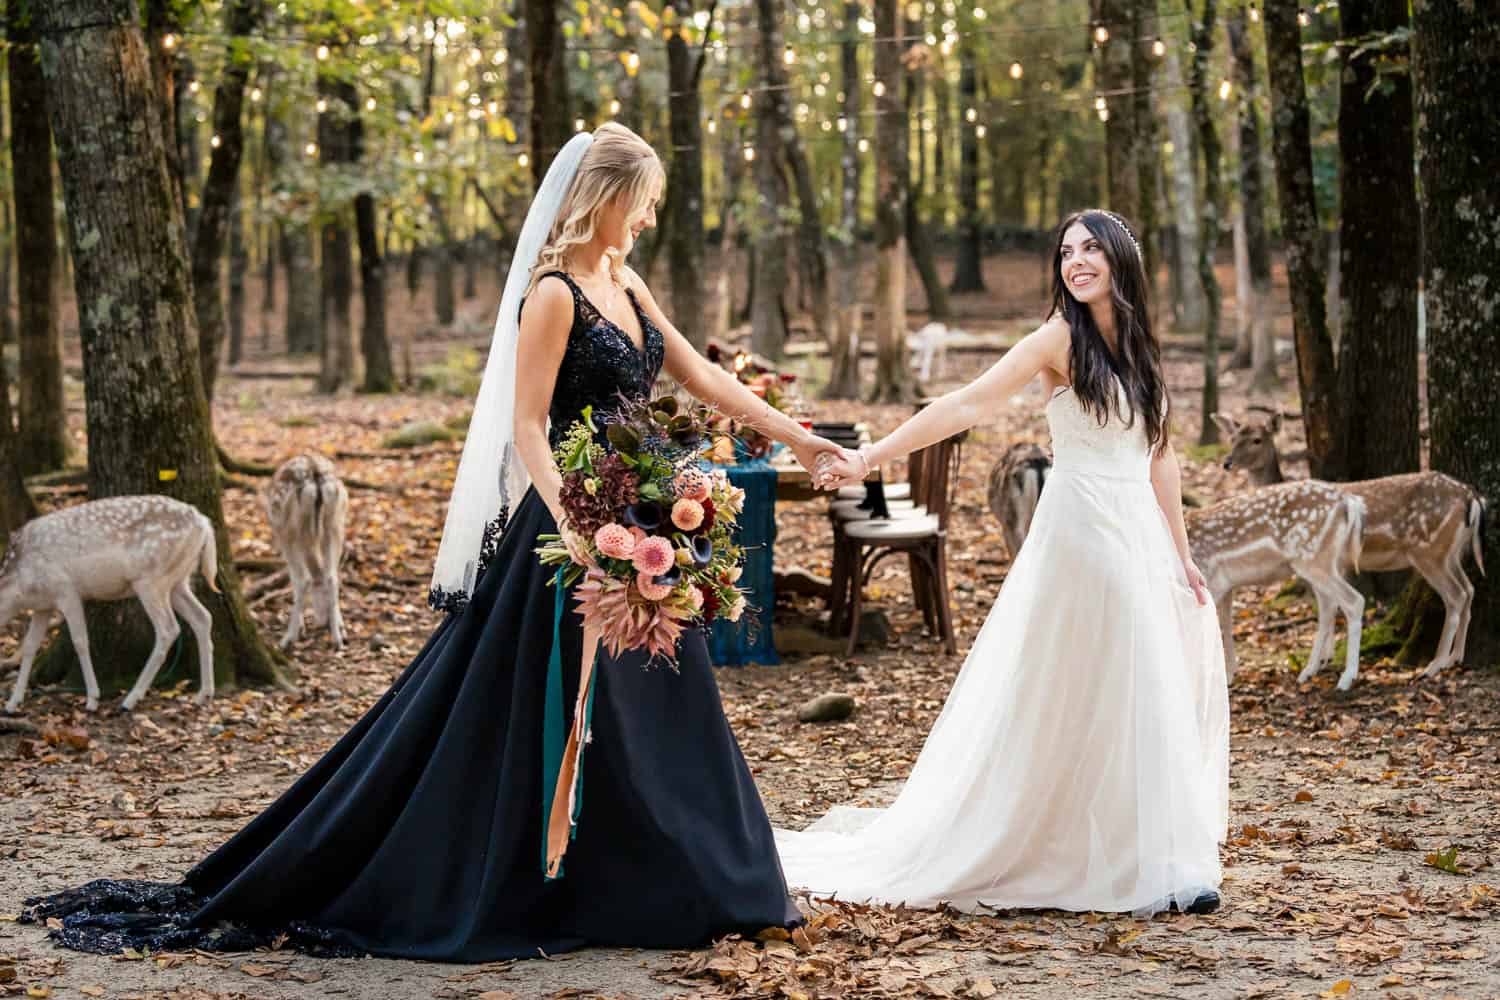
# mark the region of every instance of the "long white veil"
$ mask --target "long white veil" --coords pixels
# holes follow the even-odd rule
[[[488,358],[453,487],[432,580],[429,602],[434,608],[455,612],[465,608],[479,575],[496,548],[513,502],[522,496],[532,480],[514,448],[514,416],[519,309],[536,259],[550,232],[580,162],[593,140],[587,132],[576,135],[557,153],[534,198],[521,231],[504,288]]]

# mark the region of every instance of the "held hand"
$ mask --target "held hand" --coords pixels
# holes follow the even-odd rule
[[[1192,589],[1199,605],[1204,606],[1209,603],[1211,596],[1203,575],[1190,556],[1183,564],[1189,585]]]
[[[800,440],[790,445],[794,455],[800,465],[812,475],[816,484],[820,470],[832,460],[838,458],[841,451],[838,445],[826,439],[808,433]]]
[[[825,465],[820,475],[815,476],[815,485],[824,490],[835,490],[845,486],[862,483],[868,473],[868,468],[863,458],[857,452],[841,449],[838,457]]]

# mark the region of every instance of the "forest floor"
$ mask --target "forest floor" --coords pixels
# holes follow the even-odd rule
[[[214,416],[221,439],[235,456],[272,464],[304,448],[326,451],[353,485],[343,595],[350,645],[339,655],[316,630],[293,649],[295,690],[227,691],[206,708],[195,707],[185,669],[130,715],[85,715],[78,692],[34,688],[24,712],[37,733],[0,732],[0,996],[187,998],[524,998],[549,996],[862,997],[1500,997],[1500,782],[1500,673],[1465,669],[1422,681],[1415,669],[1368,657],[1350,694],[1333,690],[1336,669],[1298,686],[1297,661],[1310,646],[1315,616],[1306,599],[1269,590],[1237,595],[1239,674],[1232,685],[1231,827],[1223,850],[1225,907],[1209,917],[1012,913],[983,916],[809,903],[812,931],[791,941],[728,939],[698,951],[593,950],[541,960],[462,966],[374,959],[321,960],[281,951],[95,956],[54,949],[42,928],[13,921],[25,897],[108,876],[173,880],[273,799],[373,703],[415,653],[436,621],[423,600],[459,443],[387,448],[384,439],[407,424],[462,417],[471,393],[459,365],[438,363],[458,346],[483,349],[488,325],[476,319],[466,333],[416,337],[416,366],[431,366],[432,392],[386,397],[313,395],[306,367],[259,355],[222,380]],[[726,710],[777,825],[801,826],[835,804],[887,801],[910,768],[1009,564],[984,492],[989,468],[1012,440],[1046,440],[1038,390],[1032,386],[966,444],[949,549],[960,654],[948,657],[923,631],[903,571],[888,563],[869,591],[893,625],[889,645],[853,657],[810,655],[773,667],[719,670]],[[1175,341],[1166,354],[1188,493],[1207,501],[1245,487],[1209,450],[1195,447],[1202,357]],[[827,573],[828,530],[820,501],[778,510],[777,562]],[[276,560],[253,480],[225,493],[236,553],[253,586]],[[795,710],[806,699],[836,689],[855,695],[859,709],[843,723],[798,724]],[[864,418],[881,435],[909,414],[909,407],[809,402],[817,418]],[[976,304],[962,322],[971,332],[1024,333],[1026,314]],[[273,586],[253,606],[267,636],[280,635],[291,599]],[[976,374],[995,354],[952,354],[943,387]],[[797,599],[777,610],[777,622],[815,618],[817,604]],[[81,499],[74,487],[37,491],[48,508]],[[20,621],[0,633],[0,658],[14,657]],[[1244,392],[1232,378],[1224,386],[1224,409],[1243,408]],[[1283,436],[1295,455],[1300,427],[1294,419]],[[82,434],[82,408],[75,385],[73,419]]]

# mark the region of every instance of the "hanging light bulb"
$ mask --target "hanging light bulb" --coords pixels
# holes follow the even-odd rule
[[[711,135],[716,134],[717,128],[717,121],[713,118],[709,118],[706,124],[707,132]]]
[[[1098,117],[1101,122],[1107,122],[1109,119],[1109,112],[1107,107],[1098,108]]]
[[[879,98],[884,96],[886,89],[884,81],[880,80],[876,80],[873,85],[872,90],[875,97]]]
[[[1251,4],[1248,9],[1248,15],[1251,22],[1258,23],[1260,20],[1260,12],[1257,5]]]
[[[752,99],[748,90],[743,92],[740,98],[740,107],[747,110],[751,108],[752,104]]]
[[[858,148],[861,153],[867,152],[869,148],[869,140],[866,138],[861,138],[858,142]]]
[[[170,32],[162,35],[161,44],[164,49],[170,51],[175,49],[178,40],[176,35]]]
[[[322,44],[317,47],[316,54],[317,59],[321,61],[327,60],[330,55],[330,49],[326,44]]]
[[[783,58],[784,65],[793,65],[796,61],[796,54],[791,45],[784,47]]]
[[[263,98],[263,93],[260,87],[254,87],[250,92],[250,100],[254,103],[259,103]]]
[[[640,64],[640,56],[634,49],[626,53],[624,57],[624,64],[629,74],[633,75],[638,71]]]
[[[1013,62],[1009,69],[1009,74],[1012,79],[1018,80],[1022,78],[1024,74],[1023,65],[1019,62]]]
[[[1105,98],[1101,95],[1096,97],[1094,102],[1094,106],[1096,110],[1102,111],[1107,109],[1107,103]]]
[[[490,115],[496,115],[499,111],[499,106],[498,101],[492,100],[486,104],[486,112]]]
[[[618,99],[612,99],[609,106],[611,115],[618,115],[622,106]]]
[[[327,112],[328,105],[326,99],[320,98],[316,102],[316,109],[319,114]]]
[[[529,165],[529,157],[527,153],[523,152],[518,155],[517,160],[518,165],[524,168]]]
[[[981,21],[986,18],[987,14],[983,7],[976,6],[971,13],[975,21]]]
[[[318,147],[316,143],[310,142],[306,144],[304,151],[308,157],[316,156],[318,152]]]
[[[1161,39],[1155,39],[1152,44],[1152,51],[1154,56],[1161,57],[1165,55],[1166,51],[1166,47],[1165,42]]]
[[[971,123],[977,121],[977,109],[971,107],[966,109],[964,113],[965,117],[965,120]]]
[[[837,128],[840,133],[846,132],[848,127],[848,120],[845,116],[840,115],[837,120]]]
[[[213,149],[218,149],[221,145],[221,137],[217,134],[215,134],[211,137],[210,144]]]
[[[1232,93],[1232,85],[1230,80],[1226,79],[1222,79],[1218,88],[1218,96],[1220,100],[1227,101]]]
[[[1300,27],[1308,27],[1312,20],[1305,10],[1299,10],[1297,17],[1298,23]]]
[[[577,118],[574,123],[575,127],[575,132],[581,132],[585,130],[585,126],[586,124],[583,118]]]
[[[423,150],[418,149],[413,152],[413,161],[418,164],[424,163],[425,156]]]
[[[743,152],[744,159],[748,162],[755,160],[755,149],[751,146],[745,146]]]
[[[373,112],[377,106],[377,100],[373,97],[368,97],[365,102],[365,110],[368,112]]]
[[[985,137],[987,130],[985,125],[980,124],[976,126],[975,133],[976,137],[982,139]]]
[[[188,89],[190,93],[195,94],[199,93],[201,86],[200,82],[197,79],[190,82]]]
[[[1100,45],[1107,43],[1110,37],[1110,32],[1102,23],[1095,28],[1093,36],[1096,43]]]

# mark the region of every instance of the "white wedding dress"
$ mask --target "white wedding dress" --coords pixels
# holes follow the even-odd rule
[[[1024,544],[899,797],[887,809],[836,808],[805,831],[775,831],[787,883],[822,897],[925,906],[946,902],[961,909],[1052,908],[1149,914],[1174,903],[1184,909],[1204,889],[1217,889],[1221,874],[1218,849],[1227,829],[1228,711],[1225,669],[1214,608],[1196,604],[1149,479],[1150,454],[1139,421],[1129,428],[1113,416],[1102,428],[1064,387],[1045,406],[1056,457]]]

